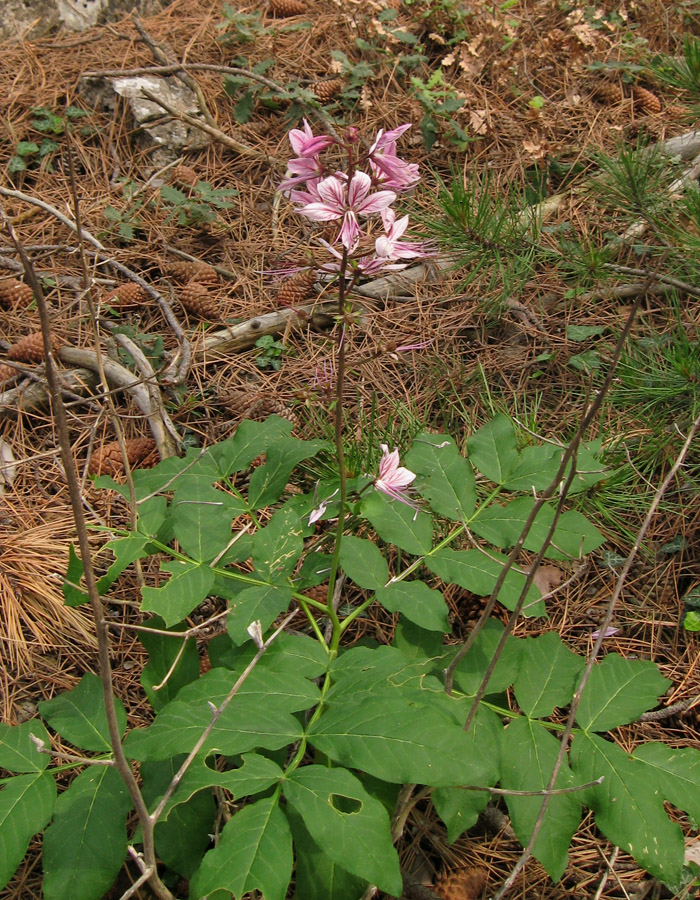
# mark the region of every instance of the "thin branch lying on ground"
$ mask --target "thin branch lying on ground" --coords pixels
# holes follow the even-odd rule
[[[176,455],[177,449],[176,444],[161,414],[162,402],[159,409],[153,401],[151,395],[141,378],[135,379],[132,372],[113,360],[106,358],[102,360],[106,377],[110,385],[120,388],[129,393],[141,412],[147,420],[161,458]],[[99,372],[100,367],[95,351],[86,348],[64,347],[59,352],[59,357],[63,362]]]

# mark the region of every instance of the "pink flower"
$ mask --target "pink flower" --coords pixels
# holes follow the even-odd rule
[[[420,179],[418,165],[408,163],[396,155],[396,139],[409,128],[411,124],[406,124],[385,133],[380,130],[368,153],[371,168],[376,177],[380,179],[381,183],[397,190],[404,191],[414,186]]]
[[[291,129],[288,136],[293,149],[297,156],[302,157],[310,157],[315,156],[327,148],[334,143],[334,139],[327,135],[314,136],[314,135],[306,119],[302,120],[304,125],[303,131],[299,129]]]
[[[374,483],[374,487],[391,498],[407,504],[413,506],[406,496],[406,490],[416,477],[416,474],[405,468],[400,466],[399,452],[396,448],[390,453],[386,444],[380,444],[383,454],[379,464],[378,475]]]
[[[355,248],[362,233],[357,216],[365,216],[385,210],[396,198],[396,193],[387,190],[371,193],[371,177],[365,173],[357,171],[347,184],[337,175],[330,176],[313,185],[313,191],[320,199],[307,202],[299,209],[299,213],[313,221],[325,222],[343,218],[339,237],[344,246],[351,251]],[[292,199],[302,200],[301,194],[313,195],[307,192],[293,192]]]
[[[409,217],[405,216],[397,221],[395,212],[391,207],[381,211],[382,220],[385,230],[385,234],[376,239],[375,246],[376,253],[378,257],[394,260],[429,256],[430,252],[424,244],[415,242],[403,242],[398,240],[404,233],[408,227]]]
[[[278,186],[278,190],[285,192],[289,192],[293,188],[299,185],[309,185],[317,183],[323,176],[323,170],[319,158],[315,156],[293,159],[288,162],[286,176]]]

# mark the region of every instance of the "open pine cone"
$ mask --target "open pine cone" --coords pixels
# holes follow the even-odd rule
[[[0,281],[0,306],[10,310],[15,307],[22,308],[26,307],[33,301],[33,291],[28,285],[14,278]]]
[[[209,321],[215,321],[220,318],[220,314],[218,304],[215,299],[211,296],[209,286],[195,281],[189,281],[180,291],[179,298],[182,305],[186,310],[197,318]]]
[[[121,446],[117,440],[103,445],[94,452],[88,464],[88,474],[93,475],[108,474],[114,476],[124,474],[125,469]],[[130,468],[149,468],[155,465],[160,459],[154,439],[143,437],[124,441]]]

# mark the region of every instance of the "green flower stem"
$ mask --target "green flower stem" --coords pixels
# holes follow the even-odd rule
[[[317,639],[324,649],[328,650],[328,647],[321,631],[318,626],[318,624],[310,612],[307,601],[310,602],[310,598],[303,597],[303,595],[298,594],[294,594],[294,599],[296,599],[303,611]],[[325,612],[326,607],[322,604],[319,604],[314,601],[314,606],[319,607]]]
[[[334,605],[334,593],[338,574],[340,550],[347,516],[347,477],[343,441],[343,389],[345,377],[346,342],[345,324],[344,320],[345,316],[346,284],[345,277],[348,261],[348,250],[343,247],[338,286],[338,314],[342,324],[337,357],[334,421],[334,439],[339,472],[339,514],[329,576],[329,584],[327,602],[327,612],[332,625],[332,632],[330,648],[331,660],[337,655],[340,638],[342,633],[341,624]]]

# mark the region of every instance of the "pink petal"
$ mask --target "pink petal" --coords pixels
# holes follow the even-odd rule
[[[348,210],[345,214],[339,235],[340,242],[350,251],[354,250],[362,233],[354,213]]]
[[[339,214],[346,208],[346,202],[345,187],[341,181],[335,176],[329,176],[318,183],[316,189],[321,199],[336,206]]]
[[[342,212],[332,205],[320,202],[314,202],[306,205],[298,210],[299,214],[303,215],[313,221],[320,221],[318,222],[331,221],[340,218]]]
[[[393,203],[397,195],[394,191],[383,190],[370,195],[361,203],[354,207],[358,213],[365,215],[380,212],[392,203]]]
[[[348,188],[348,197],[347,202],[350,207],[354,209],[358,207],[369,193],[371,185],[371,180],[370,176],[363,172],[356,172],[350,181]]]

